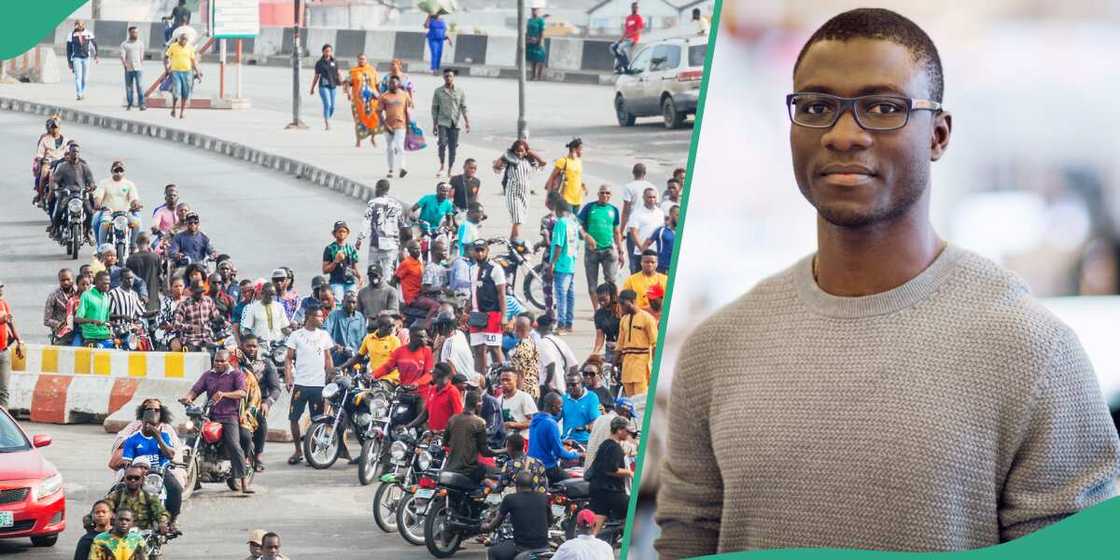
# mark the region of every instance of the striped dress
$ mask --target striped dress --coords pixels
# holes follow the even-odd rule
[[[502,180],[507,209],[513,224],[524,224],[528,217],[528,197],[531,190],[531,182],[539,167],[534,161],[528,158],[520,158],[508,151],[503,156],[506,168],[499,172],[499,179]]]

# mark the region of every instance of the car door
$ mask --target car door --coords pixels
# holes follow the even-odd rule
[[[651,84],[654,90],[656,110],[660,112],[660,101],[662,93],[667,92],[671,95],[679,91],[677,80],[677,74],[682,64],[682,49],[680,43],[665,43],[656,47],[653,53],[651,61],[651,73],[654,78]]]
[[[656,103],[655,99],[651,101],[650,84],[651,80],[649,71],[651,55],[654,48],[646,47],[639,50],[630,64],[627,87],[623,92],[628,111],[636,116],[647,116],[656,112],[653,108]]]

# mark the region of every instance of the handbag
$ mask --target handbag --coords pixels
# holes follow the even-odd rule
[[[472,312],[469,313],[468,320],[468,326],[476,328],[484,328],[488,326],[489,322],[489,314],[485,312]]]
[[[409,122],[406,133],[405,142],[405,151],[418,151],[426,147],[426,143],[424,138],[422,129],[414,122]]]

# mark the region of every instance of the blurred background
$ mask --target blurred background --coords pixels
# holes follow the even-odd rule
[[[711,70],[697,155],[695,159],[659,377],[658,393],[641,483],[641,496],[631,558],[654,558],[652,511],[666,429],[667,397],[681,343],[698,322],[754,285],[815,250],[815,212],[799,193],[792,174],[784,96],[792,90],[792,66],[805,40],[826,20],[846,9],[874,6],[896,10],[925,28],[939,49],[945,73],[944,107],[954,115],[952,140],[946,156],[933,165],[932,215],[937,229],[948,240],[993,259],[1021,276],[1045,305],[1074,328],[1090,356],[1115,414],[1120,405],[1120,349],[1116,343],[1120,322],[1120,94],[1120,1],[1056,3],[1033,0],[970,2],[952,0],[931,4],[899,1],[799,0],[775,1],[725,0]]]

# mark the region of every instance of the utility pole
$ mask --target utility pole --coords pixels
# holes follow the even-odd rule
[[[293,76],[292,87],[292,122],[285,127],[287,129],[306,129],[308,126],[299,119],[300,109],[300,58],[301,54],[300,49],[300,27],[302,19],[301,0],[294,0],[294,15],[293,38],[292,63]]]
[[[527,23],[525,9],[526,0],[518,0],[517,10],[518,30],[516,51],[518,71],[518,95],[519,99],[517,128],[519,139],[528,139],[528,128],[526,116],[526,33]]]

